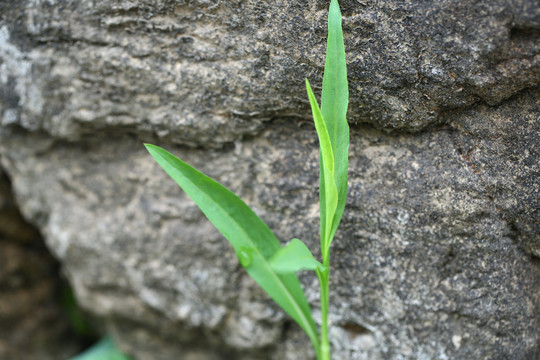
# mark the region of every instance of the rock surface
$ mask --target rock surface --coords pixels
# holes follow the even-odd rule
[[[318,146],[303,86],[303,77],[320,84],[324,57],[327,1],[278,1],[269,3],[249,0],[144,1],[48,1],[0,1],[0,151],[2,164],[10,174],[23,213],[36,224],[61,262],[83,307],[100,317],[123,349],[141,360],[203,359],[313,359],[307,339],[242,271],[229,245],[143,150],[142,141],[161,144],[240,194],[284,241],[296,236],[318,249]],[[349,117],[351,125],[350,191],[345,215],[333,246],[332,343],[335,359],[533,359],[540,356],[540,100],[540,8],[536,1],[342,1],[351,93]],[[318,287],[314,275],[301,274],[311,305],[318,309]]]

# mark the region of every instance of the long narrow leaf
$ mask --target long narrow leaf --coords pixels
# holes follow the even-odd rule
[[[239,197],[214,180],[195,169],[162,148],[149,144],[145,144],[146,148],[158,163],[178,184],[198,206],[205,215],[232,245],[242,264],[249,274],[306,332],[318,352],[318,341],[316,327],[308,304],[298,279],[295,274],[279,274],[274,271],[268,262],[272,255],[281,248],[279,241],[268,227]]]
[[[335,180],[334,169],[334,155],[326,125],[308,80],[306,78],[306,86],[316,129],[319,138],[320,148],[320,161],[321,183],[320,195],[321,199],[320,203],[321,219],[321,228],[325,230],[321,235],[321,248],[323,252],[329,248],[331,236],[332,222],[338,203],[338,193]]]
[[[332,0],[330,5],[328,19],[328,34],[326,60],[323,79],[321,102],[321,112],[327,128],[332,147],[334,158],[334,174],[338,195],[338,201],[336,212],[332,215],[330,235],[330,242],[334,235],[342,216],[345,205],[347,190],[348,164],[349,132],[349,128],[346,118],[348,103],[348,88],[345,51],[341,22],[341,14],[337,0]],[[326,179],[321,175],[321,189]],[[324,232],[321,228],[321,237]],[[329,232],[325,228],[324,233]]]

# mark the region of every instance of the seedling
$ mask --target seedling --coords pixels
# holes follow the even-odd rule
[[[317,261],[304,243],[295,238],[283,247],[269,228],[239,197],[214,180],[200,172],[162,148],[149,144],[144,145],[157,162],[178,184],[198,206],[205,215],[232,245],[241,264],[249,274],[287,314],[293,318],[306,333],[312,343],[318,360],[330,360],[330,351],[328,331],[330,247],[344,211],[347,189],[348,166],[349,129],[346,117],[348,102],[348,90],[344,44],[341,23],[341,14],[337,0],[331,0],[329,11],[327,49],[320,109],[308,80],[305,81],[320,146],[320,237],[322,262]],[[318,277],[320,285],[321,325],[319,333],[296,272],[313,269]]]

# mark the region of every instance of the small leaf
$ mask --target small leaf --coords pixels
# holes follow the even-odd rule
[[[290,241],[287,245],[276,252],[269,261],[274,270],[279,273],[295,273],[301,270],[323,270],[324,268],[322,264],[314,258],[311,252],[303,242],[295,238]]]
[[[318,353],[318,339],[316,327],[308,304],[298,279],[295,274],[277,274],[269,264],[269,260],[281,247],[279,241],[268,227],[239,197],[217,182],[158,146],[145,144],[148,151],[158,163],[178,184],[198,206],[205,215],[232,245],[241,263],[249,274],[270,296],[277,303],[303,328],[312,342],[315,349]]]

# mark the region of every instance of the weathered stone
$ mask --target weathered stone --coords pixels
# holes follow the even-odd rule
[[[137,1],[0,2],[0,159],[11,177],[23,213],[39,227],[52,251],[61,261],[83,307],[100,317],[121,347],[138,359],[255,359],[306,360],[314,357],[306,337],[242,271],[229,245],[203,217],[199,210],[155,164],[142,147],[142,141],[159,143],[240,194],[284,241],[296,236],[318,249],[318,146],[303,86],[303,77],[320,84],[325,47],[326,1]],[[345,214],[333,247],[331,328],[334,359],[534,359],[540,355],[540,264],[539,163],[540,143],[539,48],[540,8],[536,1],[342,1],[351,93],[350,191]],[[313,274],[300,274],[311,304],[318,310],[318,284]]]
[[[3,122],[19,124],[31,130],[42,129],[57,137],[74,139],[101,128],[126,128],[152,132],[182,144],[217,146],[260,131],[268,119],[292,115],[307,118],[309,114],[302,78],[320,80],[324,58],[327,1],[206,1],[76,1],[16,2],[3,0],[1,5],[4,19],[0,34],[2,66],[2,92],[7,92]],[[366,122],[385,129],[400,128],[415,131],[443,121],[443,111],[483,101],[493,105],[540,81],[539,32],[540,16],[536,0],[448,1],[351,1],[342,1],[351,88],[351,122]]]
[[[450,116],[449,120],[454,127],[468,136],[456,137],[457,150],[465,162],[474,173],[498,211],[511,230],[510,236],[521,244],[525,250],[535,256],[540,258],[540,166],[539,162],[540,152],[540,99],[533,92],[531,96],[520,96],[495,109],[484,104],[465,112],[459,116]]]

